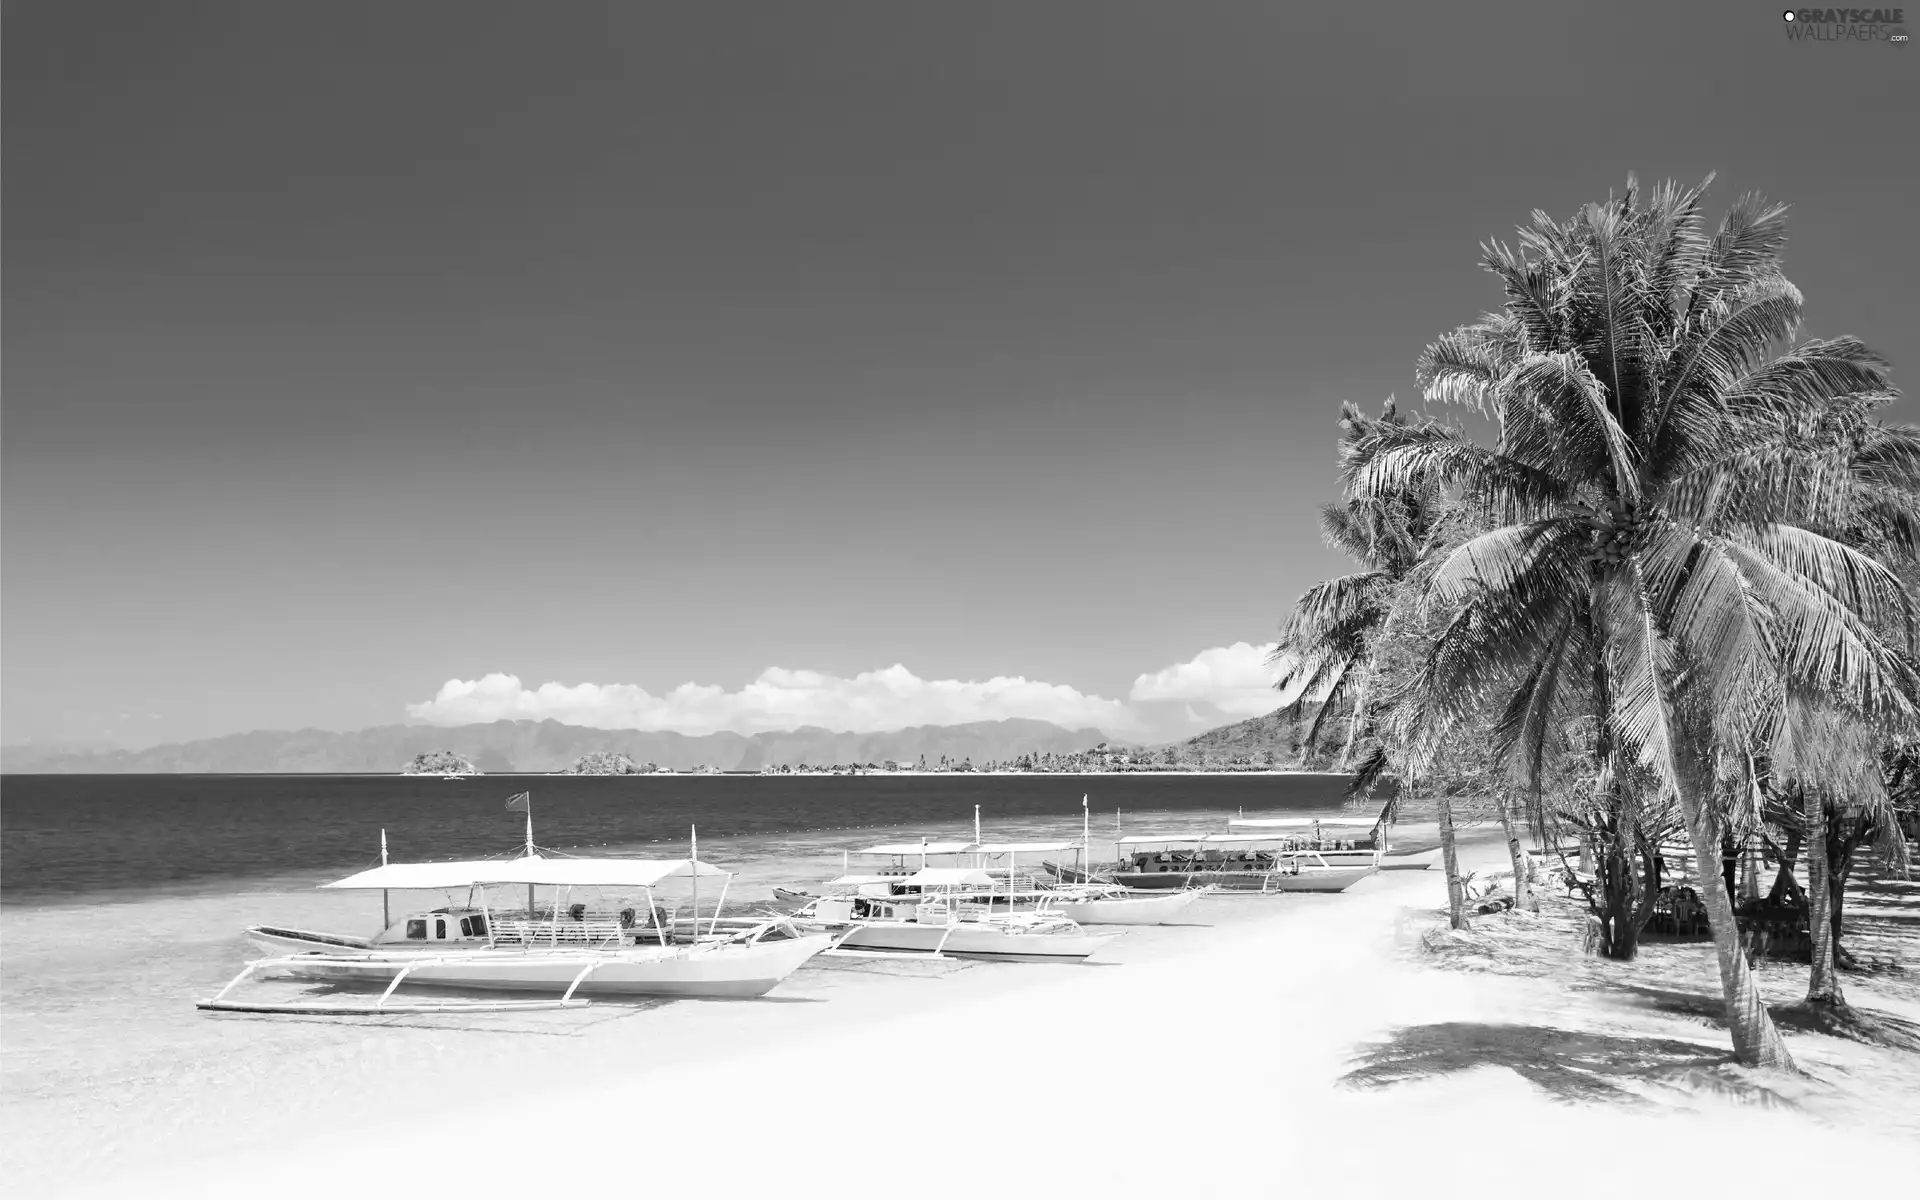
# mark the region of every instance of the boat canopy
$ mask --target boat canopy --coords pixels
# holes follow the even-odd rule
[[[1376,820],[1337,818],[1297,818],[1241,819],[1230,819],[1228,823],[1231,828],[1307,828],[1315,826],[1333,828],[1372,828],[1380,823]]]
[[[962,886],[989,887],[995,883],[993,877],[978,869],[956,868],[926,868],[898,881],[904,885],[926,887],[958,887]]]
[[[1161,845],[1165,846],[1243,844],[1282,841],[1285,835],[1267,834],[1202,833],[1198,834],[1148,835],[1130,836],[1119,839],[1116,845]]]
[[[1055,842],[981,844],[972,848],[974,852],[982,854],[1030,853],[1061,852],[1080,848],[1080,842]]]
[[[924,853],[931,855],[948,855],[968,852],[976,848],[972,842],[929,842],[919,843],[885,844],[848,852],[852,854],[867,856],[906,856]]]
[[[709,863],[690,860],[652,860],[627,858],[555,857],[529,855],[520,858],[417,863],[395,863],[376,867],[320,887],[331,889],[376,890],[442,889],[498,884],[519,884],[561,886],[655,886],[668,879],[688,877],[729,877],[733,873]]]
[[[859,875],[849,874],[830,880],[823,886],[838,887],[849,887],[885,883],[897,883],[902,881],[901,876],[875,875]]]

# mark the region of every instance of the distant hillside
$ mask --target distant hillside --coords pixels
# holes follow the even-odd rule
[[[1305,735],[1318,709],[1318,705],[1305,705],[1298,718],[1284,718],[1281,710],[1208,731],[1178,744],[1204,755],[1239,756],[1265,751],[1275,756],[1277,761],[1293,764],[1299,761]],[[1324,746],[1330,734],[1343,732],[1323,728],[1321,741]]]
[[[1070,754],[1109,740],[1097,729],[1070,730],[1041,720],[1009,720],[948,726],[923,726],[866,735],[811,727],[749,736],[725,732],[693,737],[676,733],[594,729],[548,721],[501,721],[460,727],[389,725],[342,733],[317,730],[260,731],[133,751],[88,751],[30,746],[0,746],[0,772],[23,773],[398,773],[418,755],[446,751],[460,756],[484,773],[568,771],[584,754],[624,755],[637,763],[652,762],[673,771],[709,766],[724,770],[756,770],[768,766],[822,766],[895,760],[1009,760],[1028,753]]]
[[[405,774],[480,774],[474,764],[456,754],[444,751],[419,754],[401,770]]]
[[[581,756],[565,773],[580,775],[625,775],[650,773],[656,769],[657,764],[648,763],[645,767],[635,763],[628,755],[619,753],[593,752]]]

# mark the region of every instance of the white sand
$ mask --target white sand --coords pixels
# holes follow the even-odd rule
[[[1909,1156],[1900,1131],[1848,1132],[1804,1111],[1738,1104],[1699,1092],[1633,1111],[1610,1105],[1558,1103],[1510,1070],[1489,1067],[1426,1082],[1363,1091],[1341,1084],[1357,1049],[1401,1026],[1453,1021],[1584,1029],[1580,1003],[1550,983],[1431,970],[1404,954],[1409,906],[1437,906],[1445,888],[1438,870],[1376,874],[1342,897],[1210,898],[1193,926],[1132,930],[1105,966],[886,964],[874,969],[810,968],[774,993],[785,1002],[689,1003],[457,1024],[433,1017],[427,1034],[371,1026],[286,1063],[285,1078],[183,1113],[123,1112],[146,1133],[127,1137],[110,1176],[78,1155],[15,1156],[11,1179],[35,1195],[336,1196],[345,1193],[464,1195],[845,1195],[855,1190],[943,1196],[1063,1186],[1122,1195],[1142,1189],[1272,1195],[1314,1186],[1330,1196],[1403,1194],[1412,1187],[1466,1195],[1510,1187],[1525,1173],[1558,1195],[1616,1194],[1625,1178],[1658,1179],[1661,1190],[1725,1185],[1731,1173],[1775,1187]],[[1643,1032],[1725,1052],[1723,1032],[1646,1013]],[[1500,846],[1472,847],[1469,866],[1498,868]],[[31,1121],[9,1120],[8,1138],[35,1134]],[[1631,1169],[1590,1165],[1630,1154]]]

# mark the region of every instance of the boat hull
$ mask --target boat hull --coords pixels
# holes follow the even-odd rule
[[[834,948],[840,949],[912,954],[934,954],[940,952],[947,939],[947,926],[904,922],[878,922],[850,926]]]
[[[1431,868],[1436,862],[1440,851],[1438,847],[1430,847],[1425,849],[1403,853],[1387,852],[1381,857],[1380,866],[1381,870],[1421,870]]]
[[[1065,962],[1084,961],[1114,939],[1115,935],[1047,934],[1013,932],[983,925],[975,926],[962,924],[954,927],[941,952],[950,956],[990,961],[1029,962]]]
[[[1186,890],[1157,896],[1098,898],[1057,902],[1048,906],[1048,911],[1066,916],[1083,925],[1156,925],[1173,919],[1186,910],[1202,893],[1198,891]]]
[[[246,930],[247,941],[263,952],[272,955],[281,955],[311,953],[350,953],[372,951],[373,947],[370,939],[256,925]]]
[[[933,954],[979,960],[1019,962],[1083,962],[1117,935],[1100,935],[1024,933],[1006,930],[988,923],[958,922],[949,925],[904,921],[872,921],[852,925],[837,944],[837,949],[908,954]]]
[[[293,955],[275,962],[273,974],[316,982],[385,985],[404,969],[403,987],[413,986],[520,992],[563,992],[579,979],[578,994],[721,998],[754,998],[765,994],[834,942],[830,935],[815,935],[744,945],[716,943],[682,947],[643,947],[601,951],[518,949],[473,950],[454,953],[399,950]],[[591,965],[594,969],[582,979],[581,972]]]
[[[1089,882],[1091,878],[1087,872],[1079,868],[1050,861],[1042,861],[1042,868],[1063,882],[1072,883],[1084,883]]]
[[[1224,891],[1244,893],[1302,892],[1336,893],[1344,891],[1376,869],[1371,863],[1365,865],[1304,868],[1297,873],[1283,872],[1221,872],[1203,871],[1190,873],[1166,872],[1118,872],[1112,877],[1116,883],[1138,890],[1161,891],[1211,885]]]

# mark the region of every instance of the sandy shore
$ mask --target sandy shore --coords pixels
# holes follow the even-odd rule
[[[1333,1196],[1485,1191],[1522,1171],[1559,1194],[1617,1193],[1619,1175],[1589,1167],[1611,1153],[1641,1154],[1664,1188],[1725,1185],[1728,1170],[1764,1171],[1771,1184],[1820,1178],[1837,1162],[1895,1162],[1920,1141],[1898,1122],[1858,1124],[1857,1107],[1821,1104],[1845,1056],[1793,1039],[1816,1079],[1783,1087],[1725,1086],[1726,1073],[1653,1072],[1631,1102],[1566,1103],[1528,1062],[1567,1067],[1644,1039],[1672,1055],[1725,1056],[1726,1036],[1695,1018],[1614,1008],[1554,981],[1435,969],[1410,949],[1445,890],[1439,871],[1376,874],[1342,897],[1210,898],[1188,926],[1131,930],[1102,966],[846,962],[803,971],[766,1002],[599,1006],[586,1012],[364,1026],[231,1097],[209,1093],[183,1111],[123,1110],[112,1154],[84,1153],[49,1120],[12,1106],[7,1137],[38,1139],[10,1157],[9,1178],[33,1195],[330,1195],[361,1189],[483,1195],[698,1189],[705,1195],[843,1195],[853,1188],[960,1197],[995,1188],[1067,1187],[1118,1192],[1173,1183],[1263,1195],[1326,1187]],[[1422,1039],[1481,1049],[1474,1068],[1418,1070]],[[1469,866],[1498,868],[1500,846],[1470,846]]]

